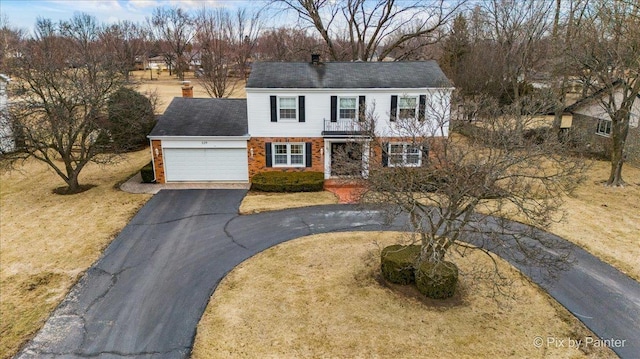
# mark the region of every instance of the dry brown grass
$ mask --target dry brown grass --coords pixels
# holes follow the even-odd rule
[[[550,231],[583,247],[591,253],[621,270],[631,277],[640,281],[640,169],[626,164],[623,169],[623,178],[628,182],[627,186],[620,188],[605,187],[602,182],[608,178],[611,163],[602,161],[596,161],[588,172],[588,178],[586,182],[579,186],[573,197],[567,198],[563,208],[566,212],[566,218],[560,223],[551,225]]]
[[[242,202],[239,210],[240,214],[249,214],[282,209],[304,207],[318,205],[334,204],[338,203],[338,199],[335,194],[328,191],[320,192],[283,193],[249,192]]]
[[[136,71],[132,72],[132,79],[139,82],[139,84],[136,89],[141,93],[154,92],[157,94],[160,101],[156,110],[157,113],[163,113],[173,98],[182,96],[182,81],[178,79],[175,75],[171,75],[167,72],[162,72],[159,77],[154,70],[153,80],[150,80],[148,69],[147,71]],[[199,98],[208,98],[210,97],[203,87],[198,83],[198,79],[194,77],[192,71],[185,74],[185,81],[190,81],[193,87],[194,97]],[[233,98],[245,98],[246,94],[243,80],[237,80],[235,83],[235,88],[230,97]]]
[[[288,242],[267,250],[237,267],[220,283],[198,327],[192,358],[228,358],[232,357],[295,358],[315,357],[350,358],[432,358],[555,357],[559,358],[616,357],[610,350],[582,351],[565,347],[556,348],[552,346],[537,349],[533,344],[535,337],[582,338],[593,335],[565,310],[538,288],[522,279],[521,275],[504,262],[500,262],[501,270],[515,280],[514,289],[518,299],[501,306],[492,299],[489,286],[462,276],[459,294],[447,302],[423,301],[403,295],[379,283],[377,277],[380,246],[398,242],[399,233],[389,232],[352,232],[310,236]],[[478,264],[487,264],[488,259],[481,255],[472,255],[458,262],[462,271]]]
[[[97,186],[80,194],[65,196],[52,194],[52,189],[64,185],[63,181],[44,164],[34,160],[27,161],[14,171],[0,174],[0,245],[1,249],[0,282],[0,358],[8,358],[18,350],[19,346],[37,331],[84,270],[97,260],[104,249],[150,196],[125,193],[114,188],[115,184],[126,179],[150,160],[149,149],[125,155],[123,160],[116,165],[102,166],[91,164],[84,169],[80,177],[81,184],[92,184]]]

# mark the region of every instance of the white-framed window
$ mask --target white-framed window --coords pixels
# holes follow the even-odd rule
[[[288,120],[297,121],[298,117],[298,104],[297,97],[293,96],[289,97],[278,97],[278,108],[279,120]]]
[[[398,101],[398,118],[402,119],[417,118],[417,103],[418,105],[417,97],[408,97],[400,97]]]
[[[412,144],[406,143],[389,143],[388,148],[388,166],[391,167],[403,166],[406,167],[417,167],[421,166],[422,162],[422,152],[420,147]]]
[[[598,119],[598,121],[596,133],[599,135],[606,136],[610,136],[611,132],[612,122],[611,120],[602,119]]]
[[[272,162],[274,167],[305,167],[305,143],[272,143],[273,148],[272,149],[273,157]]]
[[[339,119],[344,120],[355,120],[357,112],[357,97],[340,97],[338,101],[338,115]]]

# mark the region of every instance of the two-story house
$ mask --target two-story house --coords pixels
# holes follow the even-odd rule
[[[266,171],[321,171],[327,179],[344,175],[335,165],[335,153],[354,143],[362,147],[351,160],[362,163],[359,167],[365,175],[370,161],[385,161],[392,165],[418,166],[426,162],[423,156],[428,156],[428,149],[409,145],[396,125],[400,119],[426,124],[437,130],[437,136],[448,136],[449,102],[452,90],[451,84],[435,61],[397,62],[321,62],[315,55],[310,63],[264,62],[254,63],[246,87],[247,99],[188,99],[191,90],[183,88],[183,98],[175,98],[150,134],[156,179],[159,183],[181,181],[249,181],[255,174]],[[384,138],[385,154],[370,151],[367,131],[363,131],[363,124],[375,121],[375,137]]]

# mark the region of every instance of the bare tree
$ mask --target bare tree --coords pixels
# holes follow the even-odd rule
[[[113,62],[116,63],[126,80],[129,82],[130,72],[134,67],[135,63],[145,55],[147,49],[148,35],[147,31],[137,24],[126,20],[105,27],[100,36],[108,50],[107,55],[111,57]]]
[[[12,161],[32,157],[47,164],[68,184],[62,192],[75,193],[82,190],[78,180],[79,174],[89,162],[107,163],[115,158],[114,148],[109,145],[109,135],[104,126],[107,116],[107,107],[110,97],[124,85],[124,79],[117,66],[109,62],[105,46],[100,40],[100,28],[93,17],[85,14],[78,14],[69,21],[63,21],[57,25],[46,19],[38,19],[36,26],[36,35],[22,47],[23,56],[16,58],[12,66],[20,96],[12,101],[9,111],[16,133],[20,138],[18,152],[8,155]]]
[[[452,1],[440,0],[403,2],[392,0],[351,0],[343,1],[321,0],[273,0],[273,3],[282,3],[288,9],[296,12],[302,22],[309,24],[317,30],[327,47],[331,60],[354,60],[368,61],[385,59],[391,52],[409,44],[423,46],[437,40],[441,34],[440,29],[459,9],[463,1]],[[348,45],[342,49],[338,45],[340,39]],[[411,42],[415,38],[423,38],[427,41]]]
[[[197,26],[196,35],[196,40],[200,49],[201,67],[201,72],[199,76],[199,81],[211,97],[228,97],[235,88],[237,80],[230,77],[235,76],[239,79],[245,80],[248,73],[249,62],[256,47],[261,24],[259,12],[251,14],[244,9],[239,9],[233,14],[223,8],[211,9],[204,7],[196,15],[195,22]]]
[[[565,0],[564,3],[567,9],[563,11],[563,0],[556,0],[556,7],[554,13],[554,19],[552,35],[551,72],[553,78],[552,87],[556,97],[554,112],[554,120],[553,127],[558,132],[560,128],[562,115],[567,105],[566,99],[570,83],[569,78],[576,75],[580,71],[571,60],[570,49],[575,38],[579,34],[582,21],[589,4],[589,0]]]
[[[627,137],[629,132],[631,109],[640,92],[640,57],[638,53],[640,46],[640,34],[637,30],[640,26],[640,8],[624,1],[603,1],[595,1],[587,10],[588,12],[578,35],[572,43],[570,54],[584,74],[596,81],[585,81],[584,84],[590,93],[600,93],[599,99],[601,107],[611,120],[611,170],[606,185],[617,186],[623,185],[622,170]]]
[[[523,2],[503,0],[493,0],[486,3],[484,10],[488,18],[491,36],[497,46],[498,58],[502,66],[502,76],[506,81],[512,93],[512,100],[517,100],[522,94],[521,84],[527,84],[527,79],[531,71],[537,68],[539,69],[546,59],[542,40],[550,29],[550,17],[552,2],[534,1]]]
[[[238,9],[233,17],[234,21],[230,29],[232,42],[234,49],[234,61],[241,76],[245,80],[247,79],[251,58],[257,45],[259,35],[261,31],[263,24],[260,11],[250,12],[245,9]]]
[[[533,227],[545,228],[562,217],[560,212],[563,196],[571,192],[583,178],[584,160],[564,154],[564,145],[549,131],[534,130],[533,114],[538,110],[518,104],[506,107],[486,104],[483,108],[484,121],[481,126],[465,124],[466,136],[448,133],[450,97],[449,91],[436,91],[427,96],[424,114],[408,114],[383,125],[380,119],[369,114],[366,122],[357,124],[364,136],[351,139],[367,152],[368,167],[361,171],[366,189],[360,202],[378,206],[393,218],[399,215],[407,215],[413,242],[421,247],[417,266],[425,262],[436,264],[451,259],[451,254],[474,250],[480,250],[493,258],[492,250],[516,263],[540,269],[543,274],[553,273],[565,265],[568,254],[563,246],[547,238]],[[516,219],[532,226],[516,224],[501,218]]]
[[[319,39],[309,35],[305,30],[279,27],[265,31],[259,37],[256,49],[256,57],[263,61],[309,61],[309,54],[326,54],[327,52],[323,42]]]
[[[230,15],[225,9],[213,9],[203,8],[198,14],[196,18],[197,30],[196,40],[200,48],[201,72],[199,75],[199,82],[205,89],[210,96],[218,98],[227,97],[232,93],[235,88],[235,82],[230,78],[233,62],[233,53],[232,35],[229,29],[232,27]]]
[[[26,30],[16,28],[11,25],[6,15],[2,14],[0,16],[0,72],[9,75],[10,73],[10,67],[8,62],[14,57],[18,57],[20,52],[20,47],[26,36]]]
[[[152,17],[147,19],[154,36],[161,48],[170,72],[175,69],[176,73],[182,81],[184,78],[184,73],[188,68],[190,60],[188,53],[192,45],[191,43],[195,35],[194,22],[190,14],[179,7],[159,7],[154,9]]]

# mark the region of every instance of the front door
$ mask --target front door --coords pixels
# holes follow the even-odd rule
[[[363,157],[362,144],[353,142],[331,142],[331,176],[361,176],[363,169]]]

